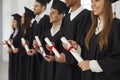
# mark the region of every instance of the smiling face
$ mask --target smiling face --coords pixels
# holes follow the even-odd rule
[[[12,26],[15,30],[17,27],[17,22],[14,18],[12,22]]]
[[[55,9],[51,8],[50,13],[50,21],[52,24],[59,21],[63,18],[63,14],[59,14],[59,12]]]
[[[91,2],[91,7],[94,14],[94,15],[99,16],[103,15],[104,11],[104,0],[91,0],[92,4]]]

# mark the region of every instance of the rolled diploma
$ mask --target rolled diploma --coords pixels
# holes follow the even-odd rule
[[[35,38],[39,46],[41,46],[40,49],[40,51],[44,57],[46,56],[46,53],[45,52],[39,39],[38,36],[35,36]],[[42,52],[43,52],[44,53],[42,53]]]
[[[58,51],[53,47],[52,50],[57,57],[60,57],[60,55]],[[52,42],[46,37],[45,39],[46,43],[50,46],[53,46]]]
[[[8,41],[7,41],[10,46],[14,51],[15,49],[15,48],[10,41],[9,39]]]
[[[3,43],[3,47],[7,48],[8,49],[9,48],[8,43],[7,41],[3,41],[2,45]]]
[[[26,43],[24,38],[21,38],[22,44],[23,44],[26,51],[27,52],[30,50],[27,44]]]
[[[84,61],[83,60],[81,56],[80,56],[74,48],[73,47],[70,51],[71,53],[78,62]],[[65,37],[62,37],[61,40],[62,42],[67,44],[68,46],[68,48],[72,46],[71,45]]]

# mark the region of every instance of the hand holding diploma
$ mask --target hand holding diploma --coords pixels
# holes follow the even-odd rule
[[[27,44],[26,43],[25,39],[23,38],[21,38],[22,43],[26,51],[27,52],[31,51],[30,50]]]
[[[57,57],[60,57],[60,55],[56,48],[55,47],[50,40],[46,37],[45,39],[46,43],[50,46],[52,50]]]
[[[8,53],[12,53],[12,50],[10,46],[7,41],[6,39],[4,42],[3,40],[0,44],[4,46],[3,47],[7,48]]]
[[[6,39],[4,42],[3,40],[0,44],[4,47],[8,49],[10,47]]]
[[[44,58],[46,55],[46,54],[43,48],[38,36],[35,36],[35,38],[38,44],[40,52]]]
[[[7,41],[7,42],[10,46],[12,50],[15,50],[15,48],[10,40]]]
[[[77,52],[68,41],[65,37],[62,37],[61,40],[63,43],[67,44],[67,48],[66,46],[67,50],[69,50],[76,60],[79,62],[83,61],[82,57],[80,57],[80,56]]]

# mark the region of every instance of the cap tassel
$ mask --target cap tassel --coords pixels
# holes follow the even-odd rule
[[[116,19],[116,4],[115,2],[114,9],[114,16]]]

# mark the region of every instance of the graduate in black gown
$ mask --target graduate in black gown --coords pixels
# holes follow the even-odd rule
[[[21,47],[19,49],[19,75],[18,80],[30,80],[30,74],[29,76],[30,72],[30,66],[29,68],[30,63],[29,58],[30,52],[26,52],[25,48],[24,47],[25,44],[21,44]],[[31,33],[31,20],[35,17],[34,12],[26,7],[25,8],[25,13],[23,15],[21,19],[21,24],[22,24],[20,33],[20,37],[25,39],[26,41],[26,45],[27,43],[29,48],[30,47],[29,43],[28,43],[31,38],[29,35],[33,35]]]
[[[61,33],[62,27],[62,23],[64,15],[64,13],[65,15],[67,11],[66,11],[67,9],[66,4],[63,2],[58,0],[54,0],[53,4],[50,11],[50,21],[52,24],[52,28],[44,32],[41,38],[40,38],[44,49],[47,55],[45,56],[42,62],[41,70],[41,74],[40,77],[41,75],[41,80],[58,80],[56,79],[55,79],[56,71],[57,73],[58,74],[59,74],[59,70],[58,69],[56,70],[56,66],[55,57],[54,53],[51,53],[51,49],[49,49],[50,45],[49,47],[44,40],[47,36],[49,38],[52,43],[53,41],[53,43],[56,47],[59,52],[59,46],[61,42],[60,39],[62,36],[62,31]],[[36,44],[35,47],[36,49]],[[57,66],[59,66],[58,64]]]
[[[81,80],[120,80],[120,36],[119,38],[120,32],[120,20],[116,18],[113,17],[112,6],[111,4],[114,2],[119,1],[117,0],[103,0],[95,1],[97,0],[92,0],[92,24],[90,29],[87,34],[85,38],[85,47],[87,48],[81,48],[83,52],[82,51],[81,55],[84,59],[84,61],[78,63],[79,67],[83,70]],[[106,14],[107,13],[109,14]]]
[[[30,47],[31,55],[29,56],[30,64],[30,80],[40,80],[41,67],[41,63],[42,59],[43,59],[41,55],[38,54],[40,53],[36,54],[36,52],[32,45],[33,45],[33,42],[35,38],[35,36],[41,36],[43,32],[44,32],[49,29],[50,29],[51,25],[51,23],[49,21],[49,17],[45,12],[47,4],[51,1],[49,0],[36,0],[34,4],[34,13],[36,16],[32,25],[32,32],[31,30],[32,35],[28,35],[32,38],[28,41],[30,42]]]
[[[18,62],[19,58],[19,54],[20,53],[16,52],[20,46],[20,37],[19,37],[21,22],[21,16],[18,14],[14,14],[12,15],[14,18],[12,22],[13,33],[12,33],[10,37],[10,42],[11,40],[13,44],[16,49],[15,50],[11,50],[13,49],[9,47],[9,51],[8,49],[9,55],[9,80],[19,80],[17,79],[18,77],[18,73],[19,65],[18,64],[19,60]]]
[[[81,44],[82,47],[83,43],[83,38],[85,35],[87,29],[88,29],[91,22],[91,12],[89,10],[85,9],[81,6],[81,2],[80,1],[82,0],[64,0],[66,1],[66,5],[71,8],[70,9],[70,10],[68,14],[69,15],[66,15],[63,25],[64,27],[63,33],[65,38],[66,37],[67,39],[71,39],[76,41],[76,42]],[[62,59],[58,60],[58,62],[67,63],[69,65],[69,69],[67,75],[68,73],[69,78],[68,76],[69,79],[67,80],[79,80],[81,78],[81,74],[80,70],[81,71],[78,66],[77,63],[77,62],[69,51],[64,49],[61,46],[61,48],[63,52],[62,55],[64,56],[59,57]]]

